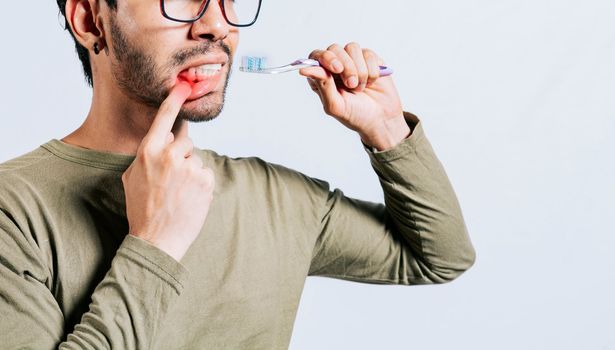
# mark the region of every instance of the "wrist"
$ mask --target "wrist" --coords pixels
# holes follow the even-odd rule
[[[165,253],[171,257],[175,260],[179,262],[187,251],[187,248],[175,240],[156,239],[149,235],[141,235],[130,232],[129,234],[142,240],[154,247]]]
[[[393,148],[411,135],[412,132],[402,113],[400,117],[387,120],[377,129],[367,134],[360,134],[362,142],[368,146],[375,148],[379,153]]]

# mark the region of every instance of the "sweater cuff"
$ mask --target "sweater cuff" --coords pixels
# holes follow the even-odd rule
[[[403,114],[407,124],[411,128],[411,133],[408,137],[392,148],[384,151],[378,151],[374,148],[367,145],[361,140],[362,145],[372,161],[375,161],[379,163],[392,161],[397,159],[414,150],[419,142],[421,142],[425,135],[419,118],[411,113],[404,111]]]
[[[144,240],[128,233],[116,254],[123,256],[146,269],[154,274],[174,288],[178,295],[182,293],[184,283],[188,277],[189,272],[182,264],[163,251]]]

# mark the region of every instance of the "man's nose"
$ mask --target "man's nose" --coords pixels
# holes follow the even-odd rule
[[[205,13],[199,20],[194,22],[192,28],[192,33],[193,39],[198,40],[207,39],[213,41],[218,41],[226,38],[230,30],[230,26],[227,22],[224,16],[221,3],[222,0],[209,0]]]

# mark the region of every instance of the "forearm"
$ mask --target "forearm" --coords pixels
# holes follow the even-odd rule
[[[444,170],[423,133],[422,126],[414,115],[404,113],[413,134],[394,147],[382,152],[375,152],[365,145],[365,149],[369,155],[372,166],[379,178],[384,194],[385,204],[366,201],[345,196],[339,188],[331,191],[327,188],[328,195],[324,204],[308,275],[325,276],[369,283],[377,283],[409,285],[443,283],[453,280],[473,264],[475,254],[466,229],[457,199]]]
[[[89,311],[83,315],[81,322],[60,346],[60,349],[148,349],[156,338],[156,334],[169,309],[182,290],[182,281],[186,276],[187,271],[171,257],[160,250],[137,238],[129,235],[119,248],[109,271],[93,293]]]
[[[405,113],[410,123],[415,123],[414,130],[409,138],[395,147],[383,152],[370,152],[370,158],[372,165],[379,177],[383,189],[388,220],[392,223],[395,230],[432,275],[437,276],[442,282],[454,279],[474,263],[475,253],[467,232],[458,200],[445,171],[424,134],[420,121],[413,115]]]

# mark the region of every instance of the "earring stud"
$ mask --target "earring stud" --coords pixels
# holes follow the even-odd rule
[[[100,52],[100,50],[98,46],[98,43],[95,43],[93,47],[94,52],[97,56]]]

